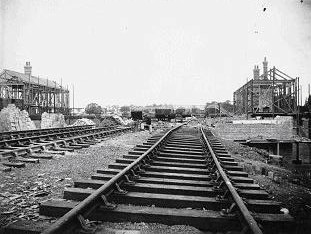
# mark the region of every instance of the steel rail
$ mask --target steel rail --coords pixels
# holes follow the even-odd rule
[[[56,144],[62,144],[65,140],[65,142],[69,142],[73,140],[90,137],[103,134],[110,133],[121,132],[124,130],[128,130],[132,128],[130,127],[126,127],[128,128],[105,129],[101,129],[101,131],[95,131],[90,133],[88,132],[84,134],[73,136],[67,137],[67,138],[51,140],[50,142],[46,142],[42,143],[35,142],[35,144],[31,145],[27,145],[24,147],[17,148],[11,149],[2,149],[0,148],[0,156],[4,157],[6,155],[11,155],[15,153],[20,152],[26,153],[31,149],[33,150],[38,149],[42,149],[42,147],[52,146]],[[7,151],[1,151],[2,150],[9,150]],[[61,134],[65,134],[63,133],[58,133]],[[96,130],[97,129],[92,129],[94,130]],[[87,129],[90,130],[92,130],[91,129]],[[56,136],[55,133],[54,136]]]
[[[205,135],[203,128],[201,126],[201,131],[204,141],[206,144],[211,154],[213,160],[221,177],[228,189],[235,203],[239,209],[241,213],[243,219],[250,231],[255,234],[262,234],[262,232],[257,223],[253,217],[250,213],[248,209],[245,205],[242,199],[239,195],[221,166],[210,144]]]
[[[63,132],[54,132],[45,134],[41,134],[32,136],[28,136],[17,139],[14,139],[0,140],[0,147],[7,143],[8,144],[9,144],[26,141],[33,140],[41,138],[54,137],[56,137],[60,135],[70,134],[74,133],[93,132],[98,132],[109,129],[113,129],[113,127],[103,127],[99,128],[95,128],[77,129],[79,130],[71,129],[72,130],[68,129],[67,131]]]
[[[13,136],[18,135],[30,134],[34,134],[44,132],[49,132],[67,130],[72,129],[70,130],[77,129],[89,129],[95,126],[93,125],[83,125],[81,126],[71,126],[55,128],[49,128],[37,129],[27,130],[13,131],[9,131],[1,132],[0,135],[0,139],[6,137],[11,137],[13,134]]]
[[[46,234],[51,234],[64,233],[66,229],[71,224],[75,221],[78,221],[77,216],[86,212],[88,213],[95,208],[100,205],[100,202],[95,203],[102,196],[100,195],[106,194],[112,191],[114,186],[121,181],[123,177],[136,167],[137,167],[142,160],[148,155],[156,150],[167,138],[172,132],[178,129],[187,123],[185,123],[171,129],[164,135],[150,148],[138,158],[134,161],[112,178],[106,183],[96,190],[90,195],[80,203],[71,210],[64,215],[48,228],[41,233]]]

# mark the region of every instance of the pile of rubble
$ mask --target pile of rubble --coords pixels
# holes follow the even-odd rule
[[[79,119],[74,122],[71,126],[76,126],[91,125],[95,125],[95,124],[92,120],[85,118],[81,118],[83,119]]]
[[[113,125],[117,125],[117,123],[114,118],[110,117],[112,116],[108,116],[106,117],[100,122],[99,127],[108,127]]]
[[[50,113],[44,112],[41,117],[41,129],[48,128],[58,128],[67,126],[65,122],[65,120],[63,114],[57,113]]]
[[[36,129],[36,127],[34,123],[29,117],[29,116],[28,112],[24,110],[22,111],[13,104],[9,104],[7,107],[2,109],[0,113],[0,132],[8,131],[12,131],[29,130]]]

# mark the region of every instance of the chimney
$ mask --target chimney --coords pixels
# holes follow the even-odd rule
[[[30,62],[26,62],[26,65],[24,67],[24,72],[26,75],[31,76],[32,68],[30,64]]]
[[[268,63],[266,59],[266,57],[264,57],[263,66],[263,77],[265,80],[268,79]]]
[[[255,65],[253,70],[254,80],[259,80],[260,69],[259,69],[258,65]]]

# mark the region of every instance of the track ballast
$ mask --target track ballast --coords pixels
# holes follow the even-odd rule
[[[118,159],[106,169],[98,169],[89,180],[81,180],[75,181],[74,188],[65,188],[64,193],[64,201],[54,200],[46,202],[40,205],[40,215],[60,217],[55,223],[45,229],[42,233],[71,233],[77,230],[82,230],[86,232],[96,232],[96,227],[86,225],[85,219],[116,222],[136,222],[159,223],[170,225],[180,224],[193,226],[201,230],[213,232],[226,232],[231,231],[239,233],[242,231],[246,233],[278,233],[291,232],[294,226],[293,218],[289,215],[280,212],[281,204],[270,199],[268,193],[261,189],[235,161],[228,152],[209,130],[204,130],[198,127],[179,126],[163,134],[151,137],[147,142],[137,146],[127,154]]]

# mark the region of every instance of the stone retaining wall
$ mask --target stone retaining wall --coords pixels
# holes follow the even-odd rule
[[[258,123],[254,122],[257,120],[251,120],[251,123],[247,123],[247,119],[242,122],[230,123],[219,123],[215,124],[215,134],[224,139],[233,140],[261,139],[270,139],[287,140],[291,139],[295,136],[293,129],[293,118],[288,116],[284,117],[278,117],[268,123],[258,121]]]

